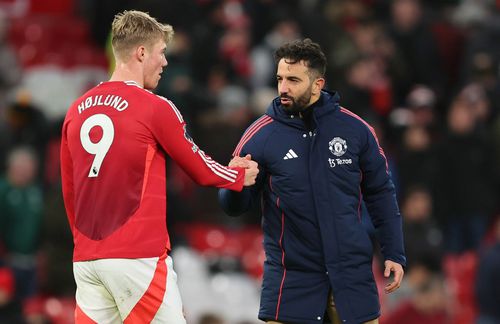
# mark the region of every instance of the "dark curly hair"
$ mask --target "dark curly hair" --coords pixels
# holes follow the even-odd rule
[[[306,66],[315,73],[315,77],[324,77],[326,69],[326,58],[319,44],[315,43],[311,39],[307,38],[302,40],[296,40],[285,44],[276,50],[274,56],[276,64],[282,59],[286,59],[287,63],[294,64],[301,61],[304,61]]]

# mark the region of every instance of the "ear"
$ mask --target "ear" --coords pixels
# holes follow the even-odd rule
[[[316,95],[316,94],[320,93],[320,92],[323,88],[326,82],[324,78],[317,78],[313,83],[313,89],[312,94]]]
[[[135,55],[138,61],[143,62],[144,59],[146,54],[146,49],[145,47],[141,45],[142,46],[138,46],[135,51]]]

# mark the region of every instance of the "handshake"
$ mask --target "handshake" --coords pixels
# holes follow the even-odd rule
[[[228,167],[240,167],[245,169],[245,173],[244,186],[250,186],[254,184],[259,171],[258,167],[258,163],[250,159],[252,155],[248,154],[244,157],[234,156],[229,163]]]

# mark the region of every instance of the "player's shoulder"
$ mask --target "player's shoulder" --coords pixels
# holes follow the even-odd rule
[[[128,95],[140,97],[140,101],[147,104],[143,106],[147,106],[154,110],[155,109],[164,109],[173,110],[177,115],[178,110],[174,103],[166,97],[156,94],[150,90],[144,88],[134,81],[124,81],[121,90],[130,94]]]
[[[89,91],[99,93],[111,93],[115,95],[124,97],[130,99],[134,97],[138,98],[142,101],[155,100],[155,94],[148,90],[144,88],[139,84],[135,81],[130,80],[128,81],[113,81],[103,82],[98,85]]]
[[[357,129],[360,131],[368,130],[372,129],[372,126],[364,119],[358,115],[354,113],[348,109],[344,107],[340,107],[338,111],[338,116],[341,120],[343,123],[347,123],[349,126]]]
[[[133,81],[124,81],[120,90],[124,92],[127,92],[129,95],[134,96],[140,97],[140,100],[143,101],[155,102],[157,99],[155,94],[149,90],[146,89],[139,85],[137,82]]]
[[[149,96],[148,91],[144,89],[134,81],[106,81],[100,83],[93,87],[88,90],[73,102],[73,106],[77,106],[81,104],[85,100],[90,101],[86,104],[91,104],[89,97],[96,96],[102,96],[103,102],[106,97],[111,101],[116,100],[117,97],[121,97],[129,99],[130,97],[139,96],[144,100],[144,96]],[[102,102],[95,102],[100,104]]]
[[[275,125],[274,120],[270,115],[264,114],[258,118],[246,129],[232,155],[239,155],[244,147],[248,149],[249,148],[254,147],[252,148],[263,147],[260,144],[264,143],[271,135],[275,129]]]
[[[265,137],[272,133],[276,124],[273,117],[266,114],[263,115],[256,119],[245,131],[244,136],[253,137],[258,136],[256,138]]]
[[[184,122],[182,115],[180,111],[174,103],[174,102],[167,98],[163,96],[157,94],[151,93],[154,97],[153,101],[154,100],[156,104],[154,106],[155,109],[166,109],[170,111],[174,114],[175,114],[178,119],[180,123]]]

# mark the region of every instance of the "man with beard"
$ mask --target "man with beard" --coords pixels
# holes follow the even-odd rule
[[[400,287],[405,263],[400,213],[396,201],[394,186],[389,175],[385,156],[372,127],[355,114],[340,106],[338,93],[323,90],[326,59],[319,45],[308,39],[286,43],[276,51],[278,97],[274,99],[266,113],[252,124],[243,135],[233,154],[258,161],[260,170],[255,184],[238,193],[223,189],[219,190],[219,200],[226,213],[235,216],[247,211],[254,201],[262,203],[265,261],[259,318],[268,323],[296,323],[307,324],[328,322],[335,323],[378,323],[380,308],[377,289],[372,271],[373,246],[361,220],[361,204],[363,199],[377,231],[385,264],[384,277],[389,278],[393,273],[393,279],[384,287],[387,294]],[[244,159],[231,162],[230,166],[244,166]]]

